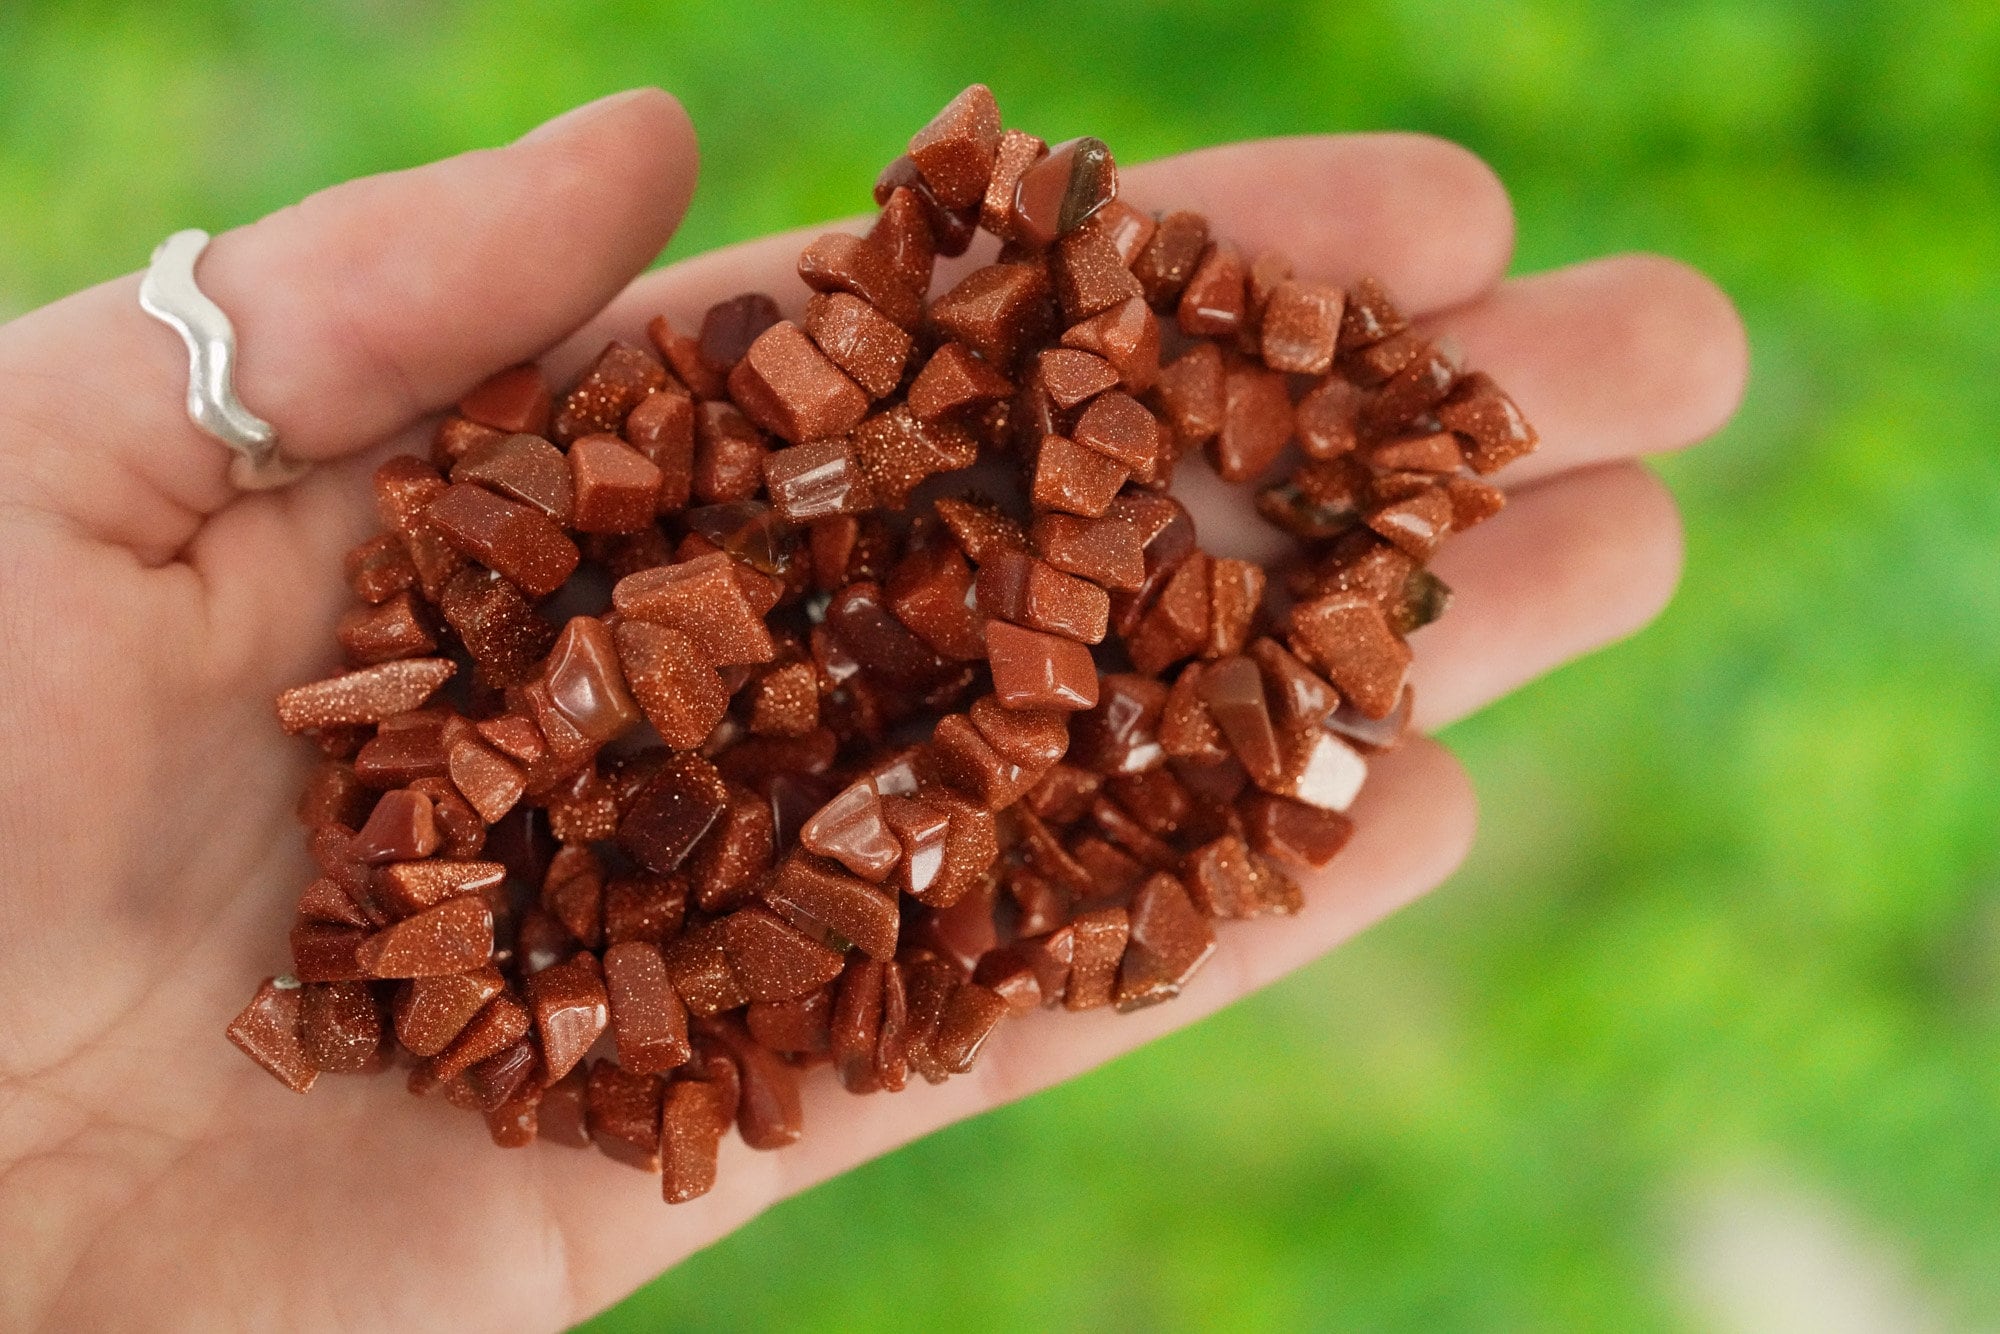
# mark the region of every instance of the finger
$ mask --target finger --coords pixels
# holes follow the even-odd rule
[[[1434,731],[1571,659],[1611,644],[1644,626],[1665,607],[1678,581],[1682,558],[1682,527],[1672,495],[1658,478],[1638,463],[1598,465],[1537,484],[1515,495],[1499,516],[1447,542],[1431,567],[1453,590],[1453,601],[1444,617],[1411,636],[1417,726]]]
[[[1727,296],[1703,274],[1675,261],[1646,254],[1601,259],[1505,283],[1483,300],[1428,321],[1427,330],[1459,339],[1468,367],[1488,372],[1510,394],[1541,436],[1539,450],[1496,473],[1496,481],[1511,487],[1591,463],[1679,449],[1713,434],[1732,416],[1743,394],[1748,371],[1747,339],[1741,319]]]
[[[1469,302],[1497,284],[1511,256],[1514,231],[1510,203],[1496,176],[1474,154],[1446,141],[1410,133],[1268,139],[1206,149],[1120,169],[1120,195],[1144,210],[1193,209],[1207,214],[1214,234],[1232,240],[1250,254],[1272,247],[1290,255],[1298,272],[1340,283],[1373,274],[1413,314]],[[813,226],[716,250],[639,278],[608,309],[548,362],[555,374],[571,373],[612,337],[633,337],[656,315],[664,314],[679,327],[692,328],[711,304],[746,291],[767,291],[789,309],[801,307],[809,293],[795,273],[803,246],[830,228],[862,230],[865,218]]]
[[[592,1164],[592,1178],[565,1189],[561,1203],[569,1278],[584,1315],[776,1201],[924,1134],[1066,1079],[1196,1020],[1301,966],[1438,884],[1458,865],[1469,845],[1476,817],[1475,798],[1461,769],[1443,748],[1421,739],[1381,761],[1355,813],[1357,833],[1347,848],[1306,886],[1306,907],[1298,917],[1220,924],[1218,953],[1178,999],[1134,1014],[1039,1012],[1003,1022],[972,1072],[934,1087],[915,1081],[901,1094],[854,1098],[821,1070],[805,1081],[805,1138],[780,1153],[755,1153],[732,1138],[724,1147],[717,1192],[685,1206],[662,1211],[656,1185],[612,1164]]]
[[[676,101],[647,88],[593,103],[513,145],[340,185],[215,240],[198,266],[202,287],[233,320],[239,337],[238,393],[249,407],[275,425],[287,454],[318,462],[362,450],[455,397],[498,367],[535,355],[581,323],[659,252],[691,196],[697,164],[692,129]],[[7,483],[16,501],[40,505],[157,562],[180,550],[203,519],[236,498],[225,477],[228,451],[190,425],[185,414],[187,355],[175,335],[140,312],[138,275],[127,275],[0,327],[0,389],[16,414],[25,410],[38,445],[21,444]]]

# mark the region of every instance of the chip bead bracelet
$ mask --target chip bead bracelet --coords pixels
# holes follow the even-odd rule
[[[798,1079],[820,1064],[856,1095],[966,1072],[1007,1015],[1041,1007],[1138,1009],[1173,998],[1216,950],[1218,921],[1298,912],[1300,880],[1341,851],[1371,756],[1396,744],[1411,717],[1408,635],[1444,612],[1450,593],[1425,567],[1443,539],[1498,512],[1505,497],[1480,478],[1534,448],[1536,436],[1501,388],[1409,325],[1380,285],[1312,282],[1274,252],[1246,256],[1190,211],[1151,216],[1119,200],[1113,155],[1095,138],[1054,145],[1003,125],[990,91],[975,84],[938,113],[875,183],[880,214],[866,235],[826,234],[801,253],[802,317],[756,292],[716,304],[693,331],[654,319],[644,344],[613,341],[561,395],[534,365],[508,367],[472,390],[436,428],[430,458],[392,458],[373,479],[383,530],[345,557],[355,603],[336,626],[347,671],[282,693],[278,721],[322,752],[296,807],[317,874],[300,893],[288,973],[264,980],[227,1035],[284,1085],[303,1093],[323,1074],[403,1070],[410,1091],[479,1112],[495,1144],[589,1147],[659,1176],[670,1203],[709,1191],[725,1133],[777,1150],[802,1134]],[[1275,569],[1207,553],[1170,483],[1181,465],[1255,488],[1255,513],[1297,542]],[[935,260],[965,253],[980,230],[999,240],[997,255],[933,296]]]

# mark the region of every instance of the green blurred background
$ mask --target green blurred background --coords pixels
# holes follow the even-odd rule
[[[1659,625],[1452,730],[1482,792],[1486,831],[1469,867],[1438,895],[1293,980],[1092,1077],[931,1139],[788,1204],[639,1293],[592,1328],[1084,1328],[1651,1329],[1756,1327],[1760,1284],[1784,1312],[1785,1265],[1851,1316],[1839,1272],[1858,1271],[1888,1313],[1966,1328],[2000,1324],[2000,693],[2000,464],[2000,6],[1969,3],[1497,3],[838,5],[355,0],[316,4],[155,2],[0,5],[0,315],[135,266],[169,229],[235,225],[332,181],[506,140],[569,105],[636,82],[660,82],[688,103],[706,148],[702,193],[671,255],[863,208],[874,171],[960,85],[990,82],[1009,120],[1053,139],[1090,131],[1131,161],[1252,135],[1398,127],[1455,137],[1490,159],[1515,191],[1523,272],[1623,249],[1656,249],[1706,268],[1741,302],[1756,364],[1745,412],[1715,445],[1662,465],[1688,512],[1686,587]]]

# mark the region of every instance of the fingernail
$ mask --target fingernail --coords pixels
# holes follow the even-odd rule
[[[567,111],[535,127],[522,136],[517,143],[536,142],[567,131],[598,116],[614,104],[634,96],[644,90],[632,89],[608,95]]]

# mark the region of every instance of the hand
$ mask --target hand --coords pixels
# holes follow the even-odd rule
[[[754,289],[803,303],[791,266],[808,233],[766,238],[637,277],[670,235],[694,187],[695,137],[677,103],[645,90],[594,103],[513,146],[336,187],[213,243],[200,275],[241,335],[240,393],[315,470],[288,491],[242,496],[225,483],[226,451],[185,421],[182,346],[138,309],[136,275],[105,283],[0,328],[0,1004],[0,1328],[119,1328],[162,1321],[197,1327],[558,1327],[593,1311],[787,1195],[926,1132],[1076,1074],[1276,979],[1443,880],[1467,849],[1476,816],[1467,778],[1442,748],[1418,739],[1375,767],[1349,848],[1310,884],[1300,918],[1228,924],[1216,959],[1175,1003],[1130,1015],[1046,1013],[1008,1021],[971,1075],[891,1096],[849,1097],[823,1074],[808,1081],[805,1140],[778,1154],[726,1145],[718,1190],[689,1206],[665,1208],[656,1181],[596,1155],[545,1145],[499,1152],[474,1116],[404,1095],[397,1079],[323,1078],[308,1099],[294,1098],[227,1044],[221,1032],[261,976],[284,969],[284,932],[308,866],[291,810],[311,754],[276,728],[271,696],[334,667],[330,625],[347,600],[340,553],[375,529],[369,472],[385,453],[422,448],[425,419],[497,367],[543,355],[558,383],[614,334],[632,337],[659,311],[688,328],[712,300]],[[1648,621],[1676,583],[1681,538],[1671,497],[1632,457],[1691,444],[1730,416],[1746,375],[1744,335],[1726,298],[1680,264],[1627,256],[1503,283],[1513,233],[1509,205],[1491,172],[1461,149],[1420,136],[1304,137],[1222,147],[1126,170],[1124,194],[1139,206],[1197,208],[1248,251],[1278,246],[1304,274],[1342,282],[1370,273],[1512,393],[1544,437],[1540,453],[1500,474],[1513,502],[1498,519],[1450,543],[1435,568],[1458,592],[1449,616],[1415,637],[1420,725],[1434,729]],[[1203,537],[1218,552],[1252,541],[1259,525],[1243,500]]]

